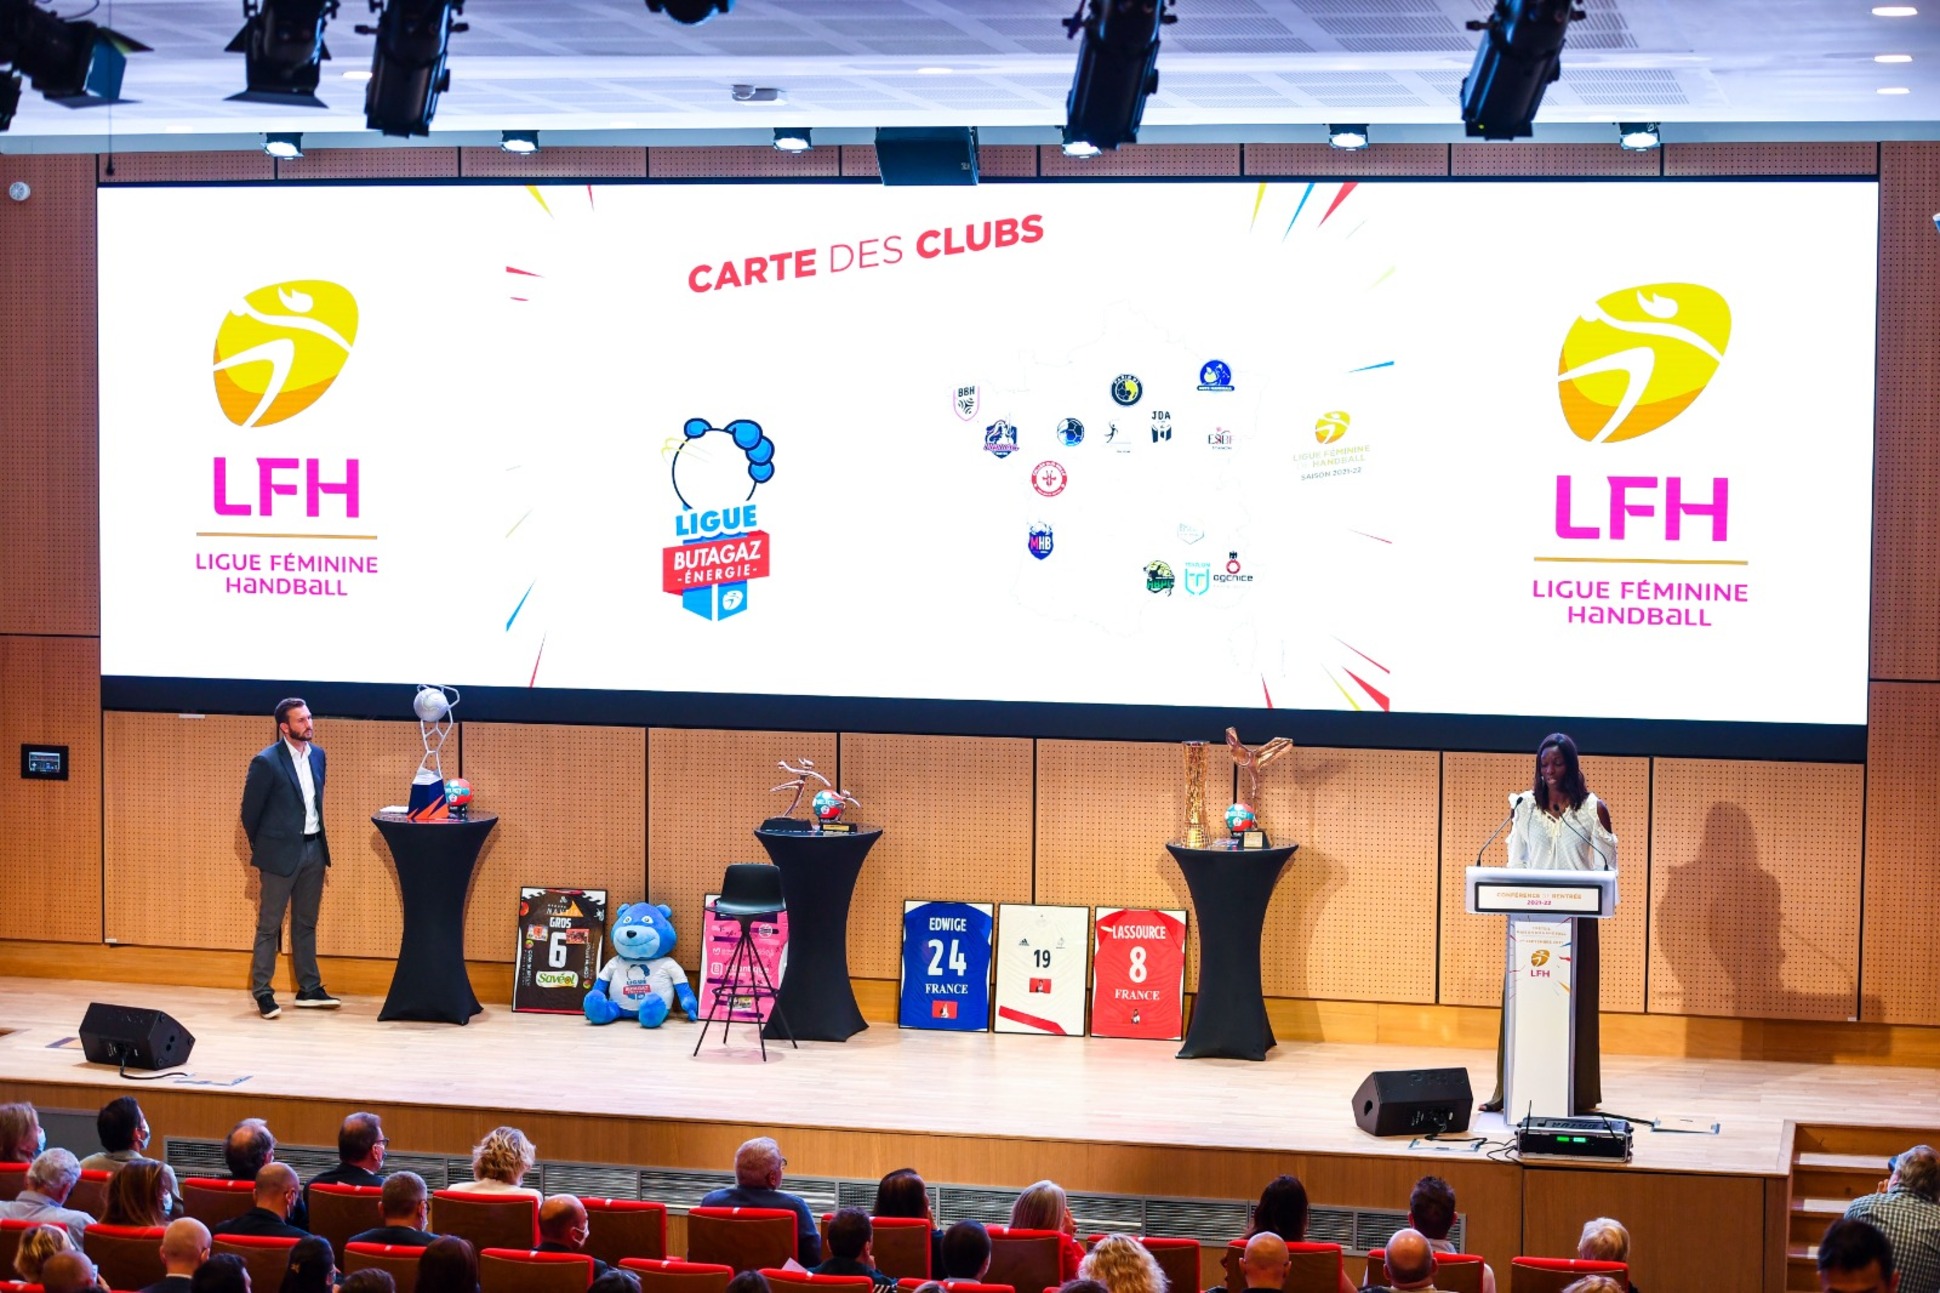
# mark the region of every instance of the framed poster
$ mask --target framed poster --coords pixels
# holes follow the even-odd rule
[[[741,992],[728,999],[725,995],[716,1009],[712,985],[727,975],[727,965],[741,934],[739,921],[716,916],[711,909],[719,894],[705,894],[702,916],[702,951],[697,1004],[702,1019],[715,1008],[715,1018],[738,1022],[765,1022],[772,1012],[773,1000],[767,996],[758,999]],[[774,986],[779,987],[786,969],[789,922],[785,910],[771,920],[752,921],[750,934],[755,954]]]
[[[607,891],[524,887],[520,891],[517,950],[511,1009],[532,1013],[581,1014],[584,995],[597,980],[603,957]]]
[[[995,1032],[1081,1036],[1085,1033],[1089,910],[1085,907],[1002,903],[998,906],[995,1011]]]
[[[990,983],[993,919],[992,904],[906,900],[903,920],[899,1024],[903,1028],[982,1032],[990,1026]]]
[[[1187,912],[1179,909],[1121,909],[1100,907],[1096,909],[1091,1036],[1175,1041],[1183,1037],[1183,989]]]

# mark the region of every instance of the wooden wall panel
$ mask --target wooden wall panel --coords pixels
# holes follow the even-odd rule
[[[1648,1009],[1656,1013],[1842,1020],[1856,1018],[1864,768],[1856,765],[1752,763],[1743,761],[1656,759],[1653,766],[1651,909]]]
[[[1436,920],[1438,757],[1434,752],[1302,748],[1268,765],[1262,776],[1260,813],[1271,840],[1301,844],[1282,876],[1269,910],[1263,940],[1263,986],[1268,995],[1426,1003],[1435,1000],[1436,970],[1430,934]],[[1369,955],[1370,948],[1400,935],[1386,955]],[[1231,763],[1223,745],[1210,753]]]
[[[1764,143],[1673,143],[1664,145],[1664,174],[1671,176],[1790,175],[1870,175],[1877,172],[1877,145],[1868,141],[1817,141]]]
[[[610,901],[638,900],[646,886],[645,803],[646,733],[644,728],[492,723],[464,723],[464,775],[474,786],[474,811],[498,813],[500,819],[485,846],[474,874],[466,919],[466,957],[477,961],[509,961],[515,959],[516,905],[521,885],[607,889]]]
[[[800,153],[785,153],[768,146],[744,146],[736,147],[650,147],[647,151],[648,176],[657,179],[709,178],[832,178],[841,175],[841,150],[832,147],[816,148]]]
[[[1532,786],[1533,758],[1527,754],[1449,753],[1443,756],[1441,878],[1440,1000],[1443,1004],[1500,1006],[1506,919],[1467,914],[1464,873],[1507,810],[1506,796]],[[1606,1012],[1639,1012],[1645,1009],[1645,972],[1650,886],[1650,760],[1588,755],[1582,759],[1586,782],[1610,808],[1619,840],[1618,864],[1622,877],[1618,914],[1600,930],[1600,1006]],[[1506,845],[1498,838],[1482,861],[1484,865],[1506,865]]]
[[[279,180],[355,179],[449,179],[459,176],[457,148],[425,144],[355,148],[316,149],[297,159],[278,159],[275,164],[275,178]]]
[[[1184,835],[1186,795],[1182,747],[1179,743],[1045,740],[1037,741],[1035,902],[1054,904],[1192,909],[1183,874],[1163,846]],[[1212,815],[1222,813],[1233,792],[1233,767],[1222,746],[1207,748],[1209,832]],[[1188,989],[1196,982],[1201,929],[1195,912],[1189,921],[1186,974]]]
[[[490,177],[494,178],[525,177],[540,179],[612,178],[643,178],[647,175],[645,147],[545,147],[533,154],[515,154],[498,147],[467,147],[460,149],[459,170],[465,178]]]
[[[764,818],[781,815],[788,805],[790,794],[769,794],[770,787],[792,778],[776,766],[782,758],[797,765],[804,756],[839,786],[835,734],[652,728],[647,738],[647,897],[673,907],[677,936],[674,956],[692,972],[698,970],[703,897],[719,889],[727,863],[768,860],[752,832]],[[866,800],[858,819],[875,822]]]
[[[58,895],[58,900],[0,902],[0,937],[94,943],[101,938],[101,840],[102,780],[98,642],[91,638],[0,637],[0,891],[12,895]],[[26,741],[68,745],[70,775],[66,781],[25,780],[18,777],[17,751]]]
[[[1249,176],[1325,177],[1378,176],[1437,177],[1448,175],[1449,146],[1429,143],[1411,144],[1373,144],[1361,150],[1344,150],[1320,143],[1251,143],[1243,146],[1243,172]]]
[[[1032,742],[1024,739],[843,734],[840,747],[841,785],[862,802],[857,820],[882,826],[883,834],[866,861],[855,894],[849,927],[850,969],[855,977],[897,978],[899,965],[901,918],[905,899],[1027,903],[1032,895]]]
[[[19,180],[32,188],[26,201],[0,203],[0,315],[6,355],[0,362],[0,443],[5,445],[6,467],[0,474],[0,633],[92,635],[99,632],[95,190],[93,157],[85,155],[0,156],[0,191]]]
[[[1940,243],[1931,224],[1931,213],[1940,210],[1940,142],[1882,144],[1880,186],[1880,263],[1877,340],[1871,676],[1891,680],[1940,680],[1940,352],[1933,343],[1940,330]]]
[[[276,738],[270,717],[108,712],[103,716],[105,784],[116,787],[112,809],[104,814],[104,928],[107,939],[131,945],[240,950],[251,947],[260,888],[238,813],[248,760]],[[319,723],[319,737],[328,737],[328,729]],[[326,809],[336,810],[327,790]]]
[[[146,152],[103,155],[98,158],[98,179],[101,184],[168,182],[206,182],[267,181],[275,178],[275,160],[259,149],[243,151]],[[108,173],[110,160],[113,165],[113,174]]]
[[[1067,157],[1058,146],[1040,146],[1039,173],[1046,178],[1083,178],[1087,176],[1154,176],[1223,177],[1240,175],[1240,144],[1132,144],[1088,158]]]
[[[1029,145],[981,145],[978,150],[979,176],[993,178],[1033,178],[1037,176],[1039,149]],[[844,169],[846,174],[853,175],[863,173],[850,166],[845,153]],[[872,149],[868,173],[876,173]]]
[[[1691,1257],[1695,1251],[1735,1254],[1732,1261],[1707,1261],[1701,1287],[1740,1293],[1760,1293],[1785,1286],[1768,1283],[1760,1254],[1767,1250],[1763,1180],[1748,1176],[1688,1175],[1659,1172],[1534,1168],[1522,1172],[1522,1254],[1540,1256],[1574,1256],[1584,1222],[1603,1215],[1620,1219],[1631,1233],[1630,1268],[1637,1288],[1645,1290],[1690,1288]],[[1507,1253],[1494,1262],[1503,1287],[1507,1287]]]
[[[1636,151],[1622,149],[1618,144],[1554,144],[1523,142],[1510,144],[1498,143],[1454,144],[1449,151],[1449,174],[1456,176],[1528,176],[1658,177],[1662,171],[1662,150]]]
[[[1861,1018],[1874,1022],[1940,1026],[1940,890],[1934,879],[1940,872],[1940,803],[1933,788],[1940,783],[1940,685],[1876,683],[1871,688],[1867,763]]]

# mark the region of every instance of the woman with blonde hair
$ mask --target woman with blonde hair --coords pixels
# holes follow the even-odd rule
[[[1080,1262],[1079,1277],[1098,1281],[1111,1293],[1167,1293],[1167,1280],[1162,1270],[1148,1249],[1134,1237],[1119,1232],[1104,1237]]]
[[[168,1225],[173,1201],[168,1170],[162,1163],[144,1158],[136,1158],[122,1164],[108,1184],[107,1199],[102,1219],[105,1224],[145,1227],[159,1227]]]
[[[1069,1210],[1065,1191],[1053,1181],[1041,1180],[1026,1188],[1012,1205],[1009,1228],[1057,1232],[1061,1234],[1059,1281],[1063,1282],[1077,1277],[1085,1252],[1075,1239],[1075,1220]]]
[[[1599,1217],[1586,1222],[1580,1235],[1578,1259],[1617,1262],[1627,1262],[1630,1244],[1630,1234],[1621,1222],[1613,1218]]]
[[[523,1177],[536,1162],[536,1148],[518,1128],[500,1125],[491,1131],[472,1149],[473,1181],[449,1185],[453,1191],[486,1194],[515,1194],[540,1199],[541,1191],[521,1185]]]
[[[39,1284],[42,1264],[55,1253],[71,1250],[72,1246],[64,1227],[52,1225],[39,1225],[28,1231],[21,1237],[15,1257],[15,1269],[22,1281],[31,1284]]]
[[[1610,1277],[1599,1275],[1589,1275],[1572,1282],[1563,1289],[1561,1293],[1626,1293],[1624,1286]]]

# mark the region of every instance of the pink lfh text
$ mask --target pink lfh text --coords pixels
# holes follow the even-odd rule
[[[303,496],[305,517],[320,517],[325,495],[339,496],[345,518],[357,518],[360,514],[359,459],[345,459],[342,467],[325,468],[319,459],[260,457],[255,459],[256,488],[253,503],[249,496],[247,459],[238,463],[236,487],[242,494],[240,501],[231,499],[230,460],[220,457],[213,459],[212,482],[214,512],[222,516],[273,516],[277,498]],[[283,512],[289,513],[293,507],[285,505]]]
[[[1728,536],[1729,479],[1712,477],[1709,499],[1689,497],[1682,477],[1670,476],[1661,481],[1655,476],[1608,476],[1607,512],[1599,515],[1593,511],[1589,514],[1601,522],[1607,515],[1607,537],[1617,541],[1642,530],[1654,537],[1659,528],[1664,539],[1674,541],[1685,538],[1685,518],[1708,518],[1710,541],[1725,542]],[[1575,483],[1569,474],[1556,477],[1555,510],[1555,534],[1564,539],[1593,540],[1605,537],[1604,524],[1577,524],[1574,506]],[[1594,510],[1595,504],[1586,499],[1583,506]],[[1694,523],[1691,530],[1701,532],[1704,526]],[[1585,493],[1592,493],[1595,487],[1586,483]]]

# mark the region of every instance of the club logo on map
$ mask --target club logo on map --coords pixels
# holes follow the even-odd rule
[[[1333,411],[1322,414],[1315,424],[1315,439],[1322,444],[1329,444],[1344,438],[1351,420],[1350,414],[1343,411]]]
[[[1154,560],[1146,565],[1144,572],[1146,589],[1149,593],[1170,595],[1175,583],[1175,575],[1170,565],[1162,560]]]
[[[1150,430],[1153,443],[1169,442],[1172,437],[1172,419],[1168,410],[1153,410],[1151,414]]]
[[[1211,579],[1211,563],[1189,562],[1183,566],[1184,575],[1183,582],[1185,590],[1188,594],[1196,596],[1203,595],[1209,590]]]
[[[1054,549],[1054,534],[1052,525],[1045,522],[1039,522],[1031,525],[1029,529],[1028,546],[1031,555],[1039,560],[1047,559]]]
[[[1003,459],[1016,450],[1018,442],[1018,431],[1010,422],[1001,419],[987,426],[984,438],[984,449],[999,459]]]
[[[1216,393],[1229,393],[1234,389],[1230,367],[1223,361],[1216,359],[1210,359],[1201,367],[1198,388],[1200,392]]]
[[[680,442],[671,455],[670,473],[673,490],[683,510],[674,514],[676,544],[663,549],[663,592],[680,595],[684,609],[709,620],[722,621],[748,609],[748,580],[769,576],[770,535],[759,528],[754,493],[774,476],[774,444],[759,424],[742,418],[716,428],[700,417],[685,422]]]
[[[1033,470],[1032,483],[1037,493],[1045,497],[1054,497],[1063,492],[1068,482],[1067,472],[1061,464],[1052,460],[1041,461]]]
[[[221,322],[214,342],[213,377],[219,405],[232,424],[243,427],[266,426],[292,418],[319,400],[342,372],[357,336],[358,308],[354,295],[337,283],[319,280],[294,280],[260,288],[245,295]]]
[[[1606,294],[1570,326],[1562,345],[1558,370],[1559,396],[1564,417],[1575,435],[1590,443],[1613,443],[1645,435],[1675,419],[1698,398],[1717,371],[1729,340],[1731,317],[1728,303],[1714,289],[1690,283],[1657,283]]]
[[[1084,423],[1075,418],[1068,417],[1060,420],[1055,429],[1055,435],[1060,444],[1066,447],[1073,447],[1082,443],[1085,433]]]
[[[975,384],[959,385],[955,390],[953,398],[953,410],[959,419],[968,422],[975,418],[980,406],[979,387]]]
[[[1142,396],[1143,390],[1139,378],[1132,374],[1119,374],[1111,386],[1111,396],[1118,405],[1128,407],[1136,404]]]

